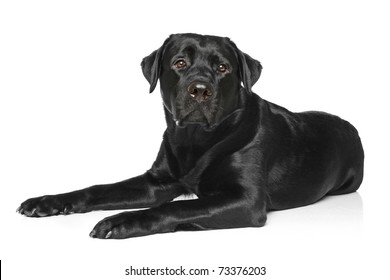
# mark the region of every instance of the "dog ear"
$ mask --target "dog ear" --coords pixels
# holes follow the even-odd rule
[[[260,76],[262,71],[262,66],[260,62],[254,59],[247,54],[239,50],[235,44],[231,41],[230,41],[232,44],[236,52],[238,61],[240,76],[241,76],[241,80],[243,83],[244,87],[248,93],[252,93],[252,89],[251,91],[252,86],[256,83]]]
[[[156,86],[159,76],[160,72],[161,56],[162,51],[160,47],[159,49],[153,52],[148,56],[143,59],[141,63],[142,71],[144,76],[149,83],[150,84],[150,88],[149,92],[152,93],[154,90]]]
[[[158,49],[153,52],[148,56],[143,59],[141,63],[142,71],[145,77],[149,83],[150,85],[150,91],[148,92],[152,93],[154,90],[157,84],[157,82],[159,78],[160,73],[162,56],[164,51],[166,40],[163,45]]]

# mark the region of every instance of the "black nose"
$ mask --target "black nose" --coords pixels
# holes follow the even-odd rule
[[[199,103],[204,102],[210,98],[213,94],[210,86],[205,83],[199,82],[193,82],[189,85],[188,90],[189,95]]]

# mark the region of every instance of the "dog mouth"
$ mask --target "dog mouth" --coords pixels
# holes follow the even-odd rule
[[[187,114],[180,114],[180,117],[174,118],[175,122],[178,127],[184,127],[188,125],[194,124],[205,125],[203,126],[208,126],[212,125],[212,121],[210,116],[209,115],[204,113],[203,110],[198,109],[188,112],[185,113]]]
[[[218,98],[214,97],[208,100],[203,102],[199,102],[188,94],[180,94],[176,99],[173,108],[172,112],[173,118],[175,122],[178,127],[184,127],[188,125],[195,124],[207,127],[209,127],[213,125],[215,121],[218,109]]]
[[[191,104],[187,106],[177,106],[175,114],[173,114],[173,118],[175,122],[177,127],[185,127],[189,125],[200,125],[205,127],[209,127],[213,126],[215,117],[215,110],[208,105],[198,104]]]

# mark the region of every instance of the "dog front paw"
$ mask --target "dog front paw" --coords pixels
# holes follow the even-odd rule
[[[156,229],[152,218],[144,214],[143,211],[134,211],[132,212],[124,212],[104,219],[98,223],[90,233],[90,237],[94,238],[105,239],[121,239],[148,235],[154,233]]]
[[[66,202],[60,195],[47,195],[43,196],[29,199],[24,202],[17,208],[17,212],[28,217],[43,217],[64,214],[64,215],[74,213],[74,207],[70,202]]]

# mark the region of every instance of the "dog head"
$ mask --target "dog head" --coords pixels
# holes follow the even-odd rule
[[[242,84],[247,94],[252,94],[251,89],[260,76],[262,68],[261,63],[239,50],[233,42],[228,38],[213,36],[206,36],[195,34],[176,34],[170,36],[161,47],[148,56],[144,58],[141,64],[143,73],[150,84],[150,93],[154,90],[159,79],[160,87],[164,105],[178,126],[184,126],[194,123],[205,125],[211,127],[238,108],[239,104],[239,94]]]

